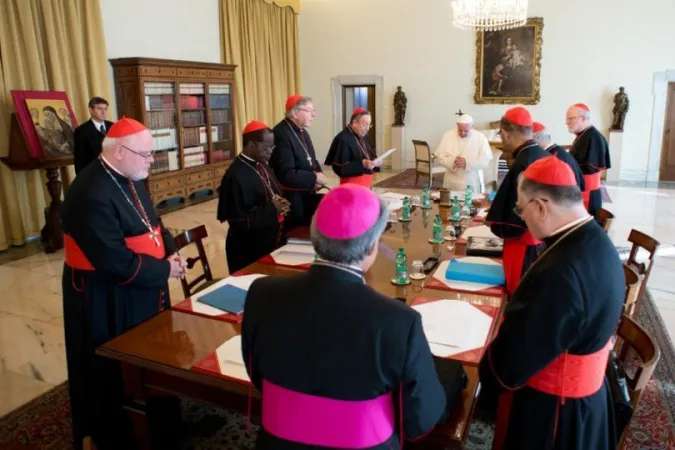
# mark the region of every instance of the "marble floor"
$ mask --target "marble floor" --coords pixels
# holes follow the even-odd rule
[[[62,251],[52,254],[37,253],[20,259],[5,257],[0,259],[0,417],[8,412],[66,380],[66,373],[61,294],[61,279],[63,255]],[[663,244],[675,244],[675,236],[666,230],[675,224],[675,190],[654,187],[608,186],[608,192],[613,202],[605,206],[617,216],[610,235],[617,245],[627,245],[627,237],[632,228],[638,229],[656,238]],[[227,227],[216,220],[217,201],[210,201],[162,216],[166,227],[178,229],[189,229],[205,223],[210,237],[204,242],[214,276],[219,277],[227,275],[224,251],[224,238]],[[670,335],[675,335],[675,265],[675,254],[664,250],[664,255],[659,257],[653,270],[649,284]],[[171,282],[171,296],[174,304],[183,298],[179,282]],[[181,252],[186,256],[197,253],[192,249]],[[392,175],[378,174],[376,182]],[[330,183],[335,184],[337,179],[332,178]]]

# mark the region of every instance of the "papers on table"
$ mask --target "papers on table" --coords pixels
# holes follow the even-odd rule
[[[492,324],[492,317],[467,302],[455,300],[440,300],[413,306],[421,315],[424,332],[433,354],[440,357],[446,357],[470,350],[483,347],[485,343]]]
[[[300,245],[307,245],[311,246],[313,245],[311,241],[312,240],[307,239],[295,238],[291,237],[287,239],[287,244]]]
[[[374,160],[375,163],[378,164],[382,164],[383,161],[396,150],[396,148],[392,148],[381,155]]]
[[[231,276],[224,279],[204,290],[192,296],[192,308],[193,312],[214,316],[219,316],[226,312],[238,313],[232,311],[228,311],[219,307],[214,307],[215,304],[219,304],[217,299],[214,304],[213,299],[215,294],[218,299],[217,291],[225,287],[229,287],[244,291],[244,297],[254,280],[266,276],[262,274],[253,274],[236,277]],[[232,309],[240,300],[241,292],[228,293],[226,288],[224,293],[226,299],[224,303]],[[243,311],[243,302],[241,302],[242,309]]]
[[[403,206],[403,199],[407,196],[405,195],[392,192],[388,192],[380,196],[386,201],[387,205],[389,211],[395,211],[401,209]]]
[[[294,244],[288,244],[271,253],[271,256],[277,264],[292,266],[298,266],[306,264],[311,264],[315,258],[315,252],[312,245]]]
[[[246,381],[250,381],[244,362],[242,355],[241,340],[241,336],[238,335],[233,337],[220,346],[216,351],[216,356],[222,375]]]
[[[487,216],[488,210],[487,208],[482,208],[480,209],[479,209],[476,215],[477,215],[477,217],[485,218]]]
[[[489,238],[500,239],[495,235],[493,234],[488,226],[484,225],[473,227],[468,227],[461,236],[461,239],[467,239],[472,236]]]
[[[452,290],[467,292],[476,292],[485,291],[498,285],[471,282],[467,281],[451,280],[446,278],[446,274],[450,261],[442,261],[432,276],[432,277],[445,285]],[[460,261],[477,264],[494,265],[500,266],[500,263],[489,258],[481,257],[468,256],[466,257],[456,258]]]

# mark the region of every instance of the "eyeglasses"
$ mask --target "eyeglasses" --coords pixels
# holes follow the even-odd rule
[[[261,142],[258,144],[265,149],[271,151],[273,151],[274,150],[276,146],[274,145],[267,145]]]
[[[570,122],[578,118],[583,117],[579,115],[575,115],[577,116],[567,117],[565,118],[566,122]]]
[[[306,112],[311,114],[315,114],[316,112],[316,110],[315,109],[311,109],[297,108],[297,110]]]
[[[146,152],[139,152],[132,149],[121,144],[120,145],[120,146],[146,159],[153,157],[156,151],[154,150],[150,150]]]
[[[523,219],[524,210],[528,207],[527,206],[536,200],[539,200],[543,202],[548,202],[548,200],[547,199],[535,197],[531,199],[523,206],[522,207],[516,204],[514,208],[513,207],[513,211],[519,218]]]

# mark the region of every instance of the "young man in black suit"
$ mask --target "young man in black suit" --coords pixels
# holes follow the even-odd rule
[[[74,132],[74,157],[75,173],[78,174],[91,162],[98,158],[101,152],[101,144],[107,132],[114,123],[106,120],[105,121],[108,107],[108,102],[104,99],[100,97],[93,97],[89,102],[90,119],[76,128]]]

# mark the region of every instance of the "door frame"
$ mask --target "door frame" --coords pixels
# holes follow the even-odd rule
[[[660,174],[661,160],[663,149],[663,139],[667,102],[668,84],[675,81],[675,70],[666,70],[668,71],[656,72],[654,75],[652,92],[653,96],[652,119],[652,127],[650,135],[649,152],[647,170],[647,181],[654,182],[658,182]]]
[[[375,138],[377,150],[380,155],[384,150],[384,100],[383,77],[374,75],[346,75],[331,78],[331,86],[333,102],[333,136],[342,131],[343,111],[343,86],[364,85],[375,85],[375,110],[376,134]]]
[[[674,107],[670,114],[675,115],[675,82],[668,82],[666,85],[666,93],[664,115],[664,129],[662,135],[662,145],[659,168],[659,181],[662,181],[662,174],[664,170],[664,164],[667,159],[667,155],[669,148],[666,147],[669,141],[675,139],[675,134],[671,134],[668,141],[665,139],[665,128],[667,128],[668,110],[668,106],[672,103]],[[664,180],[672,182],[675,180]],[[675,130],[670,130],[674,133],[675,133]],[[675,145],[674,141],[672,145]]]

